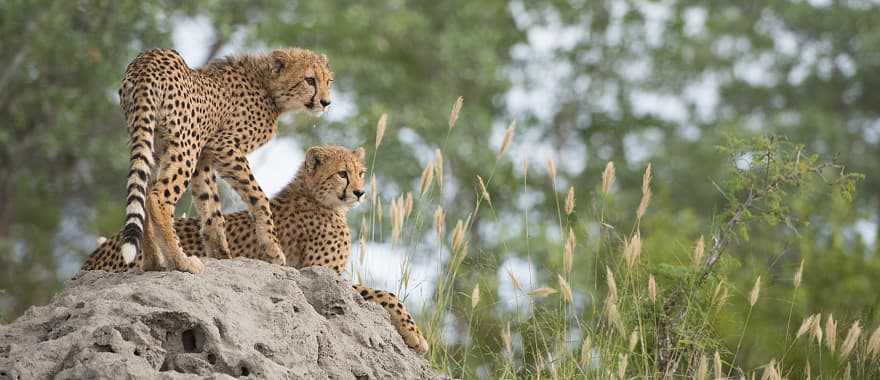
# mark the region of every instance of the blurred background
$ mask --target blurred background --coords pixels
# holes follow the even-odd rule
[[[121,226],[128,159],[127,134],[116,93],[124,69],[141,49],[175,47],[193,68],[225,55],[289,46],[305,47],[328,55],[335,74],[333,105],[323,118],[286,117],[279,124],[279,137],[249,157],[265,190],[274,194],[292,178],[305,148],[318,142],[367,147],[384,206],[408,190],[418,194],[420,174],[441,147],[446,167],[442,195],[416,205],[428,227],[409,229],[406,244],[391,244],[387,222],[371,233],[359,276],[375,287],[402,291],[417,314],[430,300],[449,254],[438,247],[430,222],[435,206],[445,207],[448,225],[473,213],[475,175],[491,176],[492,213],[473,216],[469,254],[454,287],[465,295],[478,283],[487,313],[475,322],[450,304],[443,340],[451,346],[471,345],[472,374],[484,376],[492,370],[479,367],[500,353],[499,331],[514,309],[507,272],[517,273],[527,291],[555,281],[563,239],[556,201],[573,185],[577,190],[576,218],[588,219],[597,211],[586,202],[597,193],[605,163],[613,160],[617,169],[614,208],[603,220],[628,230],[639,199],[643,170],[650,161],[654,171],[654,200],[641,225],[645,255],[672,263],[687,262],[694,240],[709,234],[724,200],[715,183],[723,180],[730,164],[717,148],[725,135],[747,136],[775,133],[866,176],[857,186],[854,201],[816,201],[808,195],[792,200],[792,212],[810,223],[796,232],[774,228],[752,230],[750,239],[731,246],[725,272],[732,287],[732,303],[742,305],[756,275],[764,275],[764,291],[772,301],[754,310],[738,359],[744,363],[766,362],[769,353],[786,349],[772,333],[789,318],[796,326],[805,314],[822,311],[870,324],[878,321],[880,262],[877,241],[880,218],[880,29],[880,2],[871,0],[749,1],[346,1],[44,1],[0,0],[0,320],[11,321],[32,305],[48,302],[96,245],[96,237],[114,235]],[[587,267],[573,284],[585,315],[596,311],[589,292],[600,282],[588,256],[575,254],[575,272]],[[737,343],[745,308],[733,306],[711,330],[730,351]],[[790,277],[804,257],[807,263],[797,303],[792,303]],[[515,136],[505,157],[496,163],[496,154],[508,124],[516,121]],[[380,114],[388,113],[388,129],[378,153],[373,148]],[[459,95],[465,100],[453,134],[448,129],[449,111]],[[236,194],[224,188],[224,211],[240,210]],[[354,229],[371,210],[365,203],[349,218]],[[559,176],[552,187],[547,178],[547,160],[555,161]],[[577,228],[581,247],[589,244],[591,223]],[[188,198],[182,199],[177,212],[193,210]],[[400,286],[402,271],[411,277]]]

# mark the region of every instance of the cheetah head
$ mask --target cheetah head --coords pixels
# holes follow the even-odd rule
[[[364,198],[364,178],[365,170],[363,162],[365,154],[363,147],[352,150],[339,146],[323,145],[309,148],[301,170],[307,191],[311,192],[317,201],[326,207],[334,209],[348,209],[357,205]]]
[[[330,88],[333,81],[333,75],[329,67],[328,59],[325,55],[298,48],[285,48],[272,51],[270,55],[272,77],[269,83],[270,90],[274,98],[276,104],[282,112],[307,112],[315,116],[321,116],[330,104],[331,100]]]

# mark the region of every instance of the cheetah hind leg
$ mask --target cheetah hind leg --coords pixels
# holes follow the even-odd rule
[[[361,284],[353,285],[353,289],[358,293],[366,300],[380,305],[387,311],[392,322],[396,329],[403,339],[405,344],[411,349],[420,354],[424,354],[428,351],[429,347],[428,343],[415,323],[412,317],[396,296],[392,293],[372,289]]]
[[[141,251],[142,262],[141,269],[145,271],[161,271],[166,270],[165,260],[161,252],[158,248],[153,226],[148,216],[144,223],[144,237],[142,243],[142,253]]]
[[[201,273],[204,269],[204,265],[198,257],[193,256],[187,257],[183,252],[179,244],[178,238],[172,226],[173,218],[173,206],[163,206],[159,196],[158,192],[151,192],[148,198],[148,208],[147,212],[149,219],[149,223],[153,224],[156,244],[158,249],[154,256],[164,255],[165,269],[173,269],[193,273]],[[162,259],[154,258],[158,262]],[[145,249],[144,253],[148,253]]]

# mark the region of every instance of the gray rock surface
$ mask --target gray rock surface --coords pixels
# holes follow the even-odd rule
[[[248,259],[220,260],[205,259],[206,271],[199,275],[177,272],[134,272],[114,274],[101,271],[81,272],[48,305],[33,307],[12,324],[0,326],[0,379],[90,379],[219,378],[242,377],[278,379],[409,379],[438,377],[426,361],[407,347],[391,324],[384,309],[365,301],[352,291],[349,284],[331,271],[323,268],[293,269]]]

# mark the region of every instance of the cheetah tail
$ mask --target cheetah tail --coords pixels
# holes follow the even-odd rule
[[[154,130],[156,119],[155,111],[150,107],[147,99],[135,100],[133,106],[126,111],[128,128],[130,133],[129,145],[131,154],[130,161],[130,169],[127,181],[127,203],[125,221],[121,236],[122,243],[121,252],[126,265],[134,261],[140,249],[142,243],[146,218],[145,208],[147,187],[150,180],[154,154],[153,150]]]

